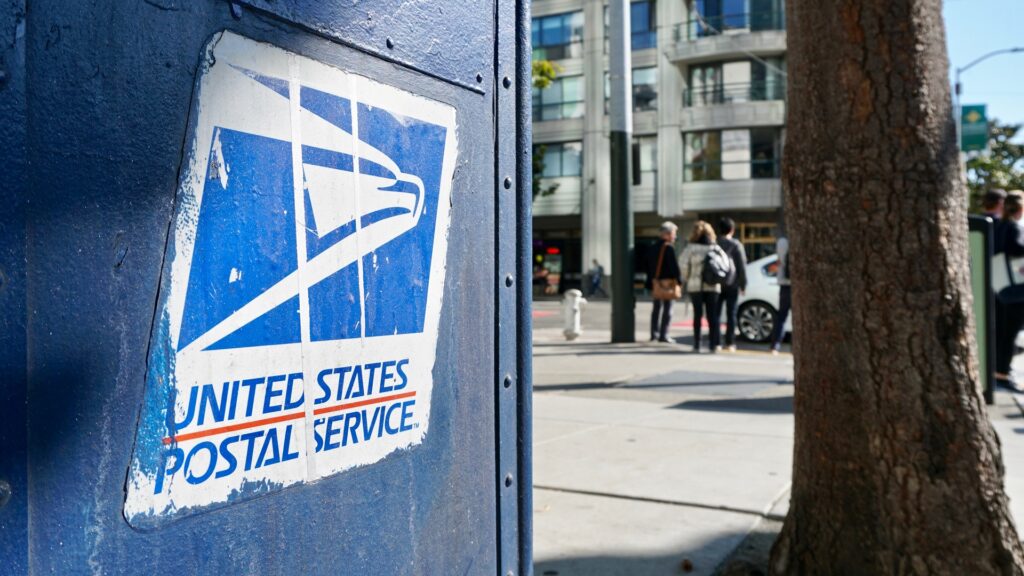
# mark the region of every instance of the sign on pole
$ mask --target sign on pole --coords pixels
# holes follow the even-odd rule
[[[989,137],[988,122],[985,105],[963,105],[961,112],[961,148],[964,152],[975,151],[983,151],[987,149]]]

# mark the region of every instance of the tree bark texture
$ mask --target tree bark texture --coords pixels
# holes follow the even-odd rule
[[[960,182],[940,0],[788,0],[788,116],[784,174],[793,278],[796,434],[791,509],[772,555],[772,575],[949,575],[966,576],[1023,574],[1024,555],[1008,510],[998,438],[989,423],[981,395],[971,320],[965,189]]]

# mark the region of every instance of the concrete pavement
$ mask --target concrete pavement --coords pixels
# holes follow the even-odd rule
[[[610,309],[606,303],[590,303],[584,313],[584,336],[572,343],[564,341],[558,302],[537,302],[534,306],[534,550],[536,574],[540,576],[710,574],[764,518],[783,518],[787,509],[792,457],[792,356],[771,356],[764,345],[743,345],[738,353],[691,354],[688,317],[677,315],[673,333],[683,344],[646,343],[650,304],[640,303],[637,310],[638,344],[608,345]],[[1003,442],[1008,486],[1015,516],[1024,519],[1024,419],[1009,393],[1000,393],[990,415]]]

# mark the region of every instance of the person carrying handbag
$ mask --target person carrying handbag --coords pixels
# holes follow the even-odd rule
[[[667,220],[661,226],[659,231],[660,241],[650,253],[647,264],[647,278],[646,287],[652,292],[653,306],[651,321],[651,341],[669,342],[668,332],[671,321],[673,302],[681,297],[681,287],[682,281],[674,247],[673,245],[677,236],[678,226]]]

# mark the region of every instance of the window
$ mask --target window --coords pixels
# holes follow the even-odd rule
[[[650,67],[648,68],[633,68],[632,73],[633,109],[637,111],[657,110],[657,67]]]
[[[769,30],[785,30],[785,0],[695,0],[693,13],[688,25],[688,38],[692,39],[721,34],[727,34]]]
[[[684,102],[686,106],[702,106],[753,101],[782,100],[785,95],[784,60],[780,58],[769,58],[762,61],[749,60],[730,62],[719,62],[692,66],[689,71],[689,86],[685,93]]]
[[[721,180],[721,133],[717,131],[710,131],[706,132],[693,132],[686,135],[685,142],[686,153],[684,175],[685,181]]]
[[[630,19],[631,49],[635,51],[656,48],[657,41],[656,4],[654,0],[643,0],[632,2],[630,6]],[[608,8],[607,4],[604,8],[604,23],[605,39],[604,52],[609,54],[609,42],[610,38]]]
[[[752,177],[756,179],[763,178],[779,178],[779,168],[781,141],[781,135],[779,129],[769,128],[750,129],[751,165]]]
[[[532,19],[531,28],[534,60],[556,60],[568,58],[577,58],[582,56],[582,46],[584,17],[582,11],[568,13]]]
[[[633,106],[633,111],[648,111],[657,109],[657,67],[634,68],[631,75]],[[608,114],[610,99],[610,77],[607,70],[604,75],[605,114]]]
[[[747,19],[746,0],[696,0],[696,10],[702,24],[700,36],[704,36],[725,33],[731,30],[747,28]]]
[[[748,261],[751,262],[775,253],[775,245],[777,237],[777,225],[770,222],[754,222],[744,223],[737,224],[738,229],[736,236],[744,245]],[[762,272],[765,276],[773,278],[777,275],[778,262],[774,261],[762,267]]]
[[[582,76],[569,76],[557,78],[548,87],[541,90],[533,90],[533,121],[540,121],[582,117],[584,113],[583,92],[584,84]]]
[[[632,3],[630,7],[631,37],[631,50],[641,50],[655,48],[657,43],[656,10],[656,2],[644,0]]]
[[[637,169],[640,174],[640,185],[646,187],[652,187],[656,186],[657,163],[657,136],[642,136],[633,138],[634,146],[638,146],[639,158]]]
[[[722,102],[723,85],[721,63],[691,66],[690,72],[689,88],[684,102],[688,106],[701,106],[714,104]]]
[[[778,178],[781,153],[781,130],[775,127],[686,133],[684,140],[686,145],[685,156],[684,177],[686,181],[768,179]]]
[[[578,177],[582,175],[582,141],[560,143],[540,144],[534,146],[534,154],[542,155],[544,166],[541,177],[546,178],[571,177]]]
[[[786,63],[784,58],[775,57],[751,62],[751,100],[784,100],[786,85]]]

